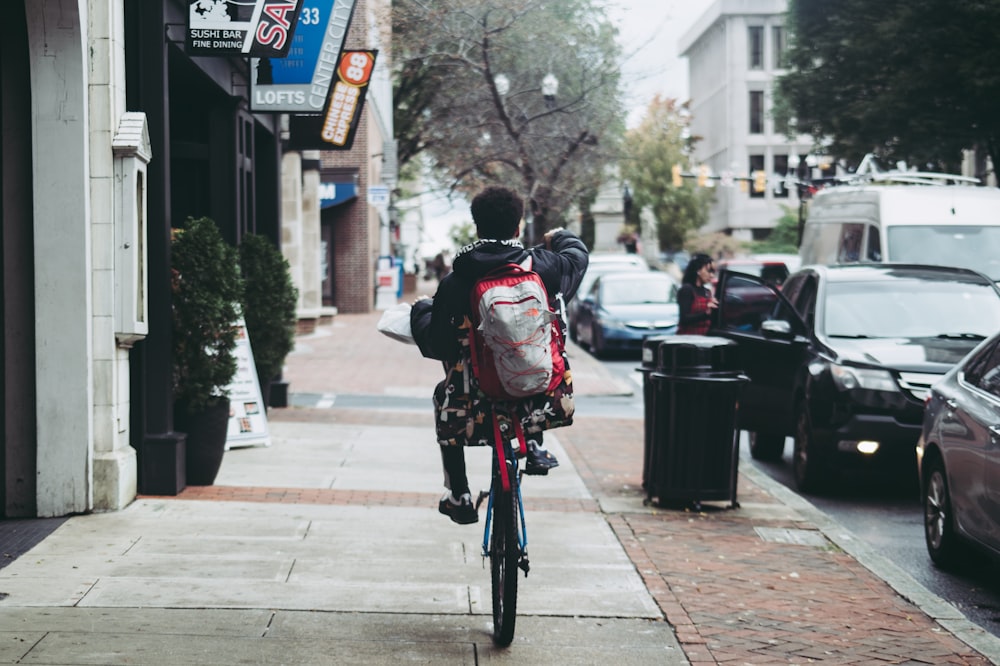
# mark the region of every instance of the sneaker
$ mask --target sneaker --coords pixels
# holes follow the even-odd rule
[[[458,500],[455,500],[449,491],[439,502],[439,512],[450,517],[452,521],[458,524],[469,524],[478,522],[478,514],[473,504],[469,493],[462,494]]]
[[[528,450],[527,455],[527,459],[524,473],[528,475],[547,475],[550,469],[557,467],[559,463],[555,456],[546,450],[539,447],[537,443],[533,440],[528,440],[527,445]]]

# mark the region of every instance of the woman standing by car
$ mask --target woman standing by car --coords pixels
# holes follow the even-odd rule
[[[679,308],[679,323],[676,334],[698,334],[703,335],[708,332],[713,314],[719,304],[709,288],[715,271],[714,260],[708,254],[699,253],[692,256],[684,272],[681,285],[677,297]]]

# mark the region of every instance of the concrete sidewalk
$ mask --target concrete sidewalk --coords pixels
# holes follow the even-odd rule
[[[526,477],[523,489],[532,573],[521,579],[516,637],[510,649],[498,650],[491,643],[490,574],[481,557],[482,524],[458,527],[436,512],[442,478],[430,410],[430,391],[441,375],[439,364],[421,358],[415,347],[391,341],[374,331],[378,314],[336,316],[332,324],[300,338],[284,372],[297,406],[269,411],[272,446],[227,451],[216,486],[188,488],[176,498],[142,497],[122,512],[72,517],[26,554],[0,570],[0,663],[61,664],[250,664],[513,663],[536,664],[886,663],[985,664],[1000,656],[1000,643],[792,493],[743,464],[739,472],[739,510],[708,503],[702,512],[657,509],[642,503],[642,418],[603,418],[580,413],[574,426],[551,433],[545,441],[563,463],[547,477]],[[612,377],[586,353],[569,348],[578,396],[619,395],[637,388]],[[488,451],[476,448],[467,452],[473,488],[488,486]]]

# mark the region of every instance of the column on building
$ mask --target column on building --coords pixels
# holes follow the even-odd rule
[[[63,2],[25,3],[32,77],[34,264],[37,416],[37,515],[44,517],[87,511],[92,507],[93,371],[93,320],[91,199],[88,180],[90,158],[87,98],[88,65],[83,55],[92,51],[85,42],[87,19],[79,10],[90,3]]]
[[[152,158],[145,118],[143,113],[126,113],[124,70],[124,34],[115,27],[121,25],[123,9],[120,3],[92,3],[89,42],[93,44],[89,88],[91,119],[91,183],[94,293],[93,316],[94,399],[93,412],[94,432],[93,503],[96,510],[117,510],[125,507],[135,498],[137,490],[137,467],[135,450],[130,444],[130,354],[133,343],[144,338],[147,330],[145,250],[145,167]],[[115,126],[101,127],[101,119]]]

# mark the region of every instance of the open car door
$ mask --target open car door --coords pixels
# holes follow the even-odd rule
[[[719,308],[709,334],[738,342],[743,369],[750,379],[742,394],[738,418],[738,428],[766,436],[782,444],[784,436],[794,435],[794,400],[809,358],[812,340],[806,324],[778,288],[769,285],[759,277],[723,269],[719,275],[716,290]]]

